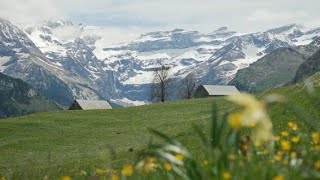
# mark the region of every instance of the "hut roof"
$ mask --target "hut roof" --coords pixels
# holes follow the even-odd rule
[[[83,110],[87,110],[100,109],[112,109],[112,108],[108,101],[96,100],[75,100]]]
[[[229,95],[240,94],[239,90],[234,86],[229,86],[213,85],[202,85],[206,91],[207,91],[210,96],[222,96]]]

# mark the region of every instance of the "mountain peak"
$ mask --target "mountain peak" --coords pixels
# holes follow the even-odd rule
[[[215,32],[223,32],[228,31],[228,27],[220,27],[220,28],[214,31]]]
[[[235,34],[237,33],[234,31],[229,30],[229,28],[224,26],[225,27],[220,27],[220,28],[216,30],[211,33],[208,34],[211,35],[219,37],[230,37]]]
[[[295,23],[294,23],[292,24],[291,24],[275,28],[271,29],[270,28],[267,32],[275,34],[286,33],[293,33],[293,32],[298,30],[299,31],[304,28],[303,26]]]

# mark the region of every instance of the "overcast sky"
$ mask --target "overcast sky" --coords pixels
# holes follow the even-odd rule
[[[88,25],[107,27],[112,32],[117,32],[117,36],[121,36],[121,33],[126,34],[130,32],[138,33],[143,32],[176,28],[184,28],[190,30],[197,30],[203,32],[210,32],[222,26],[226,26],[233,30],[240,32],[251,32],[293,23],[297,23],[309,27],[320,27],[320,0],[0,0],[0,17],[6,18],[21,26],[28,24],[35,24],[47,19],[56,18],[63,18]]]

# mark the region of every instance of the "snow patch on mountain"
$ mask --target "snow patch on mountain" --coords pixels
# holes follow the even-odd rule
[[[10,61],[11,57],[12,56],[0,56],[0,72],[4,72],[2,71],[6,68],[5,64]]]

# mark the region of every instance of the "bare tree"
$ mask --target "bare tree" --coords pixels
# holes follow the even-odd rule
[[[169,73],[170,67],[164,65],[160,65],[162,66],[156,70],[154,74],[154,80],[153,85],[151,89],[151,95],[152,101],[153,101],[160,102],[158,101],[165,102],[167,99],[168,95],[168,91],[170,84],[170,80]]]
[[[192,98],[197,87],[197,81],[194,73],[191,73],[187,75],[182,81],[182,85],[181,89],[182,97],[186,99],[190,99]]]

